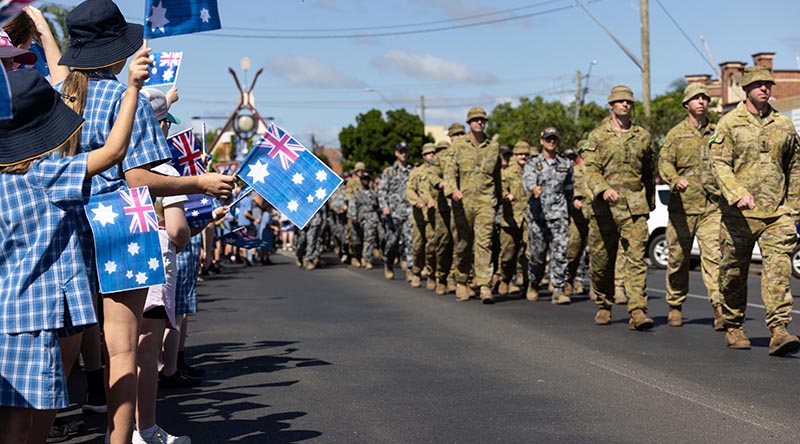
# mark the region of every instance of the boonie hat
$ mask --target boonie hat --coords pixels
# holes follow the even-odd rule
[[[425,143],[422,148],[422,155],[431,154],[435,153],[436,149],[436,145],[433,143]]]
[[[86,0],[75,7],[67,14],[65,22],[67,26],[70,39],[68,47],[59,61],[59,64],[81,69],[94,69],[107,67],[127,58],[143,46],[143,25],[126,22],[117,5],[112,0]]]
[[[454,123],[449,126],[448,131],[448,136],[451,137],[458,135],[462,135],[466,133],[466,130],[463,124],[459,123]]]
[[[38,58],[33,52],[22,49],[15,46],[6,32],[0,30],[0,58],[4,59],[8,58],[12,58],[14,62],[19,63],[17,64],[31,65],[35,64]]]
[[[513,150],[513,154],[530,154],[530,146],[527,142],[523,141],[519,141],[514,145]]]
[[[560,140],[561,139],[560,135],[558,131],[555,127],[546,127],[540,134],[540,138],[545,139],[549,137],[555,137],[559,139]]]
[[[364,171],[366,168],[365,164],[362,162],[357,162],[354,167],[354,171]]]
[[[11,119],[0,120],[0,166],[9,166],[40,157],[61,147],[75,133],[81,128],[84,119],[65,104],[61,97],[37,71],[32,69],[23,69],[7,73],[10,89],[13,115]]]
[[[768,68],[761,66],[749,66],[744,69],[744,73],[740,83],[741,87],[745,87],[755,82],[761,81],[768,82],[775,84],[774,78]]]
[[[407,152],[409,149],[407,143],[403,141],[403,142],[398,143],[395,148],[397,152]]]
[[[451,148],[451,143],[446,140],[440,140],[440,141],[436,143],[435,147],[437,151],[438,151]]]
[[[689,101],[695,97],[699,95],[703,95],[710,99],[707,89],[705,85],[700,83],[692,83],[685,88],[683,98],[681,103],[685,105]]]
[[[618,85],[613,87],[609,96],[608,95],[607,103],[613,103],[613,102],[626,100],[627,101],[635,102],[634,96],[632,91],[630,87],[623,85]]]
[[[474,119],[481,118],[488,120],[487,112],[482,108],[477,106],[469,109],[467,115],[466,121],[469,122]]]
[[[141,93],[149,102],[155,113],[157,120],[166,120],[174,124],[180,124],[181,121],[168,112],[167,100],[165,94],[159,90],[151,88],[142,88]]]

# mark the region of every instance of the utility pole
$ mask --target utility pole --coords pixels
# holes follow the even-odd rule
[[[423,127],[424,129],[425,121],[425,100],[424,96],[420,96],[420,117],[422,121]]]
[[[642,63],[643,101],[645,116],[649,117],[651,113],[650,99],[651,93],[650,88],[651,84],[650,77],[651,72],[650,69],[649,22],[648,0],[640,0],[642,43]]]
[[[582,76],[580,70],[577,70],[575,78],[575,100],[574,121],[577,123],[579,119],[582,95]]]

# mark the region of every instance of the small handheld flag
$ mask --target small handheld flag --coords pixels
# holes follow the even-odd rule
[[[203,153],[197,144],[191,128],[167,138],[168,144],[170,148],[172,156],[171,165],[183,176],[196,176],[206,172],[203,162]]]
[[[182,50],[177,52],[162,52],[152,53],[150,57],[154,64],[150,70],[150,76],[143,85],[146,87],[152,87],[176,84],[182,60],[183,54]]]
[[[108,193],[92,196],[84,208],[93,233],[100,289],[101,293],[111,293],[163,284],[165,277],[156,216],[147,186],[129,189],[125,188]]]
[[[295,139],[274,123],[270,123],[265,133],[249,152],[237,171],[237,175],[296,225],[302,229],[343,181],[339,176]]]
[[[184,202],[185,213],[187,222],[194,222],[209,221],[214,217],[212,216],[213,210],[213,200],[211,197],[201,194],[192,194],[187,196],[189,201]]]
[[[245,226],[225,234],[220,238],[221,242],[243,248],[252,249],[250,248],[268,249],[272,246],[267,242],[250,235],[244,230]]]
[[[149,39],[221,29],[221,24],[216,0],[145,0],[145,9],[144,38]]]

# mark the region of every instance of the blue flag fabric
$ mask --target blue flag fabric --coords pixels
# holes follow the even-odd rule
[[[145,0],[145,9],[144,38],[151,39],[221,29],[221,24],[216,0]]]
[[[11,119],[13,116],[12,112],[11,99],[10,86],[8,82],[7,74],[4,68],[0,65],[0,119]]]
[[[171,165],[183,176],[195,176],[200,175],[206,172],[203,162],[203,152],[198,145],[192,129],[187,130],[177,134],[167,139],[172,155]]]
[[[154,64],[150,70],[150,76],[144,83],[144,87],[152,87],[176,84],[182,60],[183,54],[182,50],[175,52],[157,52],[151,53],[150,57]]]
[[[263,240],[257,238],[246,233],[246,230],[240,229],[224,234],[220,239],[223,243],[233,245],[241,248],[252,249],[250,248],[265,249],[271,249],[271,244]]]
[[[184,202],[184,206],[187,222],[194,223],[192,222],[210,221],[212,218],[212,213],[214,208],[213,204],[213,200],[211,197],[201,194],[191,194],[187,196],[189,201]]]
[[[270,123],[267,130],[249,152],[239,167],[236,174],[296,225],[302,229],[343,181],[339,176],[295,139],[274,123]]]
[[[85,211],[93,232],[100,289],[101,293],[110,293],[152,286],[165,283],[165,275],[159,238],[157,217],[147,187],[125,188],[108,193],[92,196],[85,207]]]

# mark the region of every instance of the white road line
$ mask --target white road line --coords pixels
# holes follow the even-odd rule
[[[708,301],[708,297],[705,295],[700,295],[688,293],[687,297]],[[649,288],[649,287],[645,290],[662,294],[666,294],[665,290],[654,288]],[[748,306],[761,309],[766,309],[763,305],[752,303],[747,303],[747,307]],[[791,313],[800,314],[800,310],[791,310]]]

